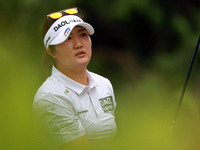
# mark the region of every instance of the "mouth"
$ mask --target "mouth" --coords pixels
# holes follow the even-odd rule
[[[78,52],[77,52],[75,56],[81,57],[85,56],[86,53],[84,51],[80,51]]]

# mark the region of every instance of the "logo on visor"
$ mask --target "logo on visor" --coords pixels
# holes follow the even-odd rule
[[[59,29],[67,24],[75,23],[79,22],[83,22],[82,21],[81,19],[73,19],[69,20],[65,20],[60,23],[61,24],[56,24],[58,25],[54,27],[54,31],[57,32]]]
[[[64,31],[64,35],[67,36],[70,31],[70,27],[69,27]]]

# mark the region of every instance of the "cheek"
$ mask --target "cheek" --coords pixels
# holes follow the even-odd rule
[[[69,47],[71,46],[69,42],[69,44],[65,42],[60,44],[59,44],[55,46],[55,52],[58,53],[56,54],[61,56],[64,55],[68,55],[68,53],[69,53],[71,48]]]
[[[87,47],[90,54],[91,56],[92,52],[92,45],[91,41],[89,42],[88,43],[88,47]]]
[[[92,46],[92,42],[90,37],[88,37],[88,42],[87,40],[88,44],[87,42],[88,48],[90,48],[91,50]]]

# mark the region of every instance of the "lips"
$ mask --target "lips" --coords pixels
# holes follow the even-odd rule
[[[78,51],[75,56],[77,56],[81,57],[85,55],[86,53],[83,51]]]

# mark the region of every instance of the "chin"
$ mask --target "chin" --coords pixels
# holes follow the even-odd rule
[[[87,67],[87,66],[89,63],[89,61],[81,61],[83,62],[78,62],[79,67],[80,66]]]
[[[86,67],[89,63],[90,61],[91,60],[87,58],[83,58],[78,60],[78,64],[82,65],[86,65]]]

